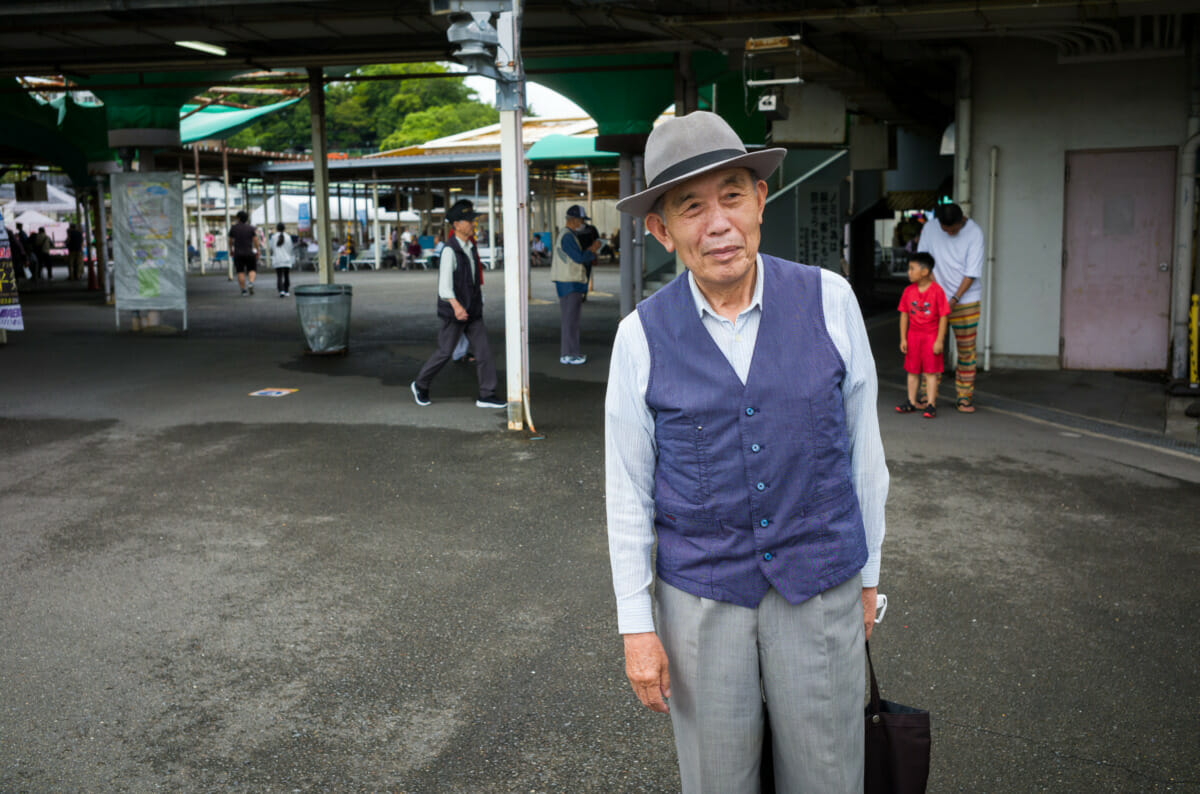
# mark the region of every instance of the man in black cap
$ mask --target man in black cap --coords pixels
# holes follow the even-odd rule
[[[426,362],[410,386],[416,403],[421,406],[430,405],[429,388],[433,379],[449,360],[460,337],[465,334],[475,355],[479,392],[475,405],[482,408],[505,408],[507,404],[496,396],[497,376],[482,315],[483,305],[482,285],[484,268],[473,241],[475,212],[471,201],[463,199],[455,203],[446,213],[446,221],[452,229],[440,258],[437,311],[443,325],[438,335],[438,349]]]
[[[589,220],[582,206],[573,204],[566,212],[566,225],[559,237],[553,253],[551,279],[555,283],[560,304],[561,322],[560,364],[581,366],[586,360],[580,349],[579,325],[582,302],[586,296],[591,272],[599,245],[598,239],[580,240],[580,234]]]

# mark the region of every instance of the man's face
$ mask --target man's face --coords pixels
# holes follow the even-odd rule
[[[950,236],[955,236],[964,227],[966,219],[964,218],[952,225],[943,224],[939,222],[939,225],[946,234]]]
[[[699,176],[667,192],[662,199],[662,215],[651,214],[646,217],[646,227],[670,253],[675,251],[700,284],[718,287],[735,284],[755,268],[767,189],[766,183],[755,179],[746,168],[730,168]]]
[[[473,235],[475,223],[473,219],[469,220],[457,220],[453,222],[453,229],[457,235],[463,238],[469,238]]]

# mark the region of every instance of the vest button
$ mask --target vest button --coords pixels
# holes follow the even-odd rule
[[[766,486],[763,482],[758,482],[755,486],[757,490],[762,491],[764,490]]]
[[[760,452],[761,448],[762,447],[758,444],[756,443],[751,445],[751,448],[752,452],[756,453]]]
[[[771,561],[773,557],[773,555],[769,552],[763,554],[763,559],[766,561]]]
[[[760,526],[765,528],[769,526],[769,520],[764,518],[760,522]]]
[[[754,409],[752,408],[746,408],[745,412],[747,416],[752,416],[754,413]]]

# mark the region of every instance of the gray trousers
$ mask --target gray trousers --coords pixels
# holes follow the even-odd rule
[[[561,314],[561,331],[560,356],[580,356],[580,317],[584,293],[578,292],[572,292],[559,298]]]
[[[669,701],[684,794],[757,794],[763,737],[763,698],[767,701],[772,730],[776,790],[782,794],[862,794],[864,755],[864,643],[860,580],[857,576],[799,605],[792,606],[772,588],[756,610],[693,596],[658,580],[655,595],[660,636],[668,657],[672,697]]]
[[[465,322],[443,319],[443,324],[438,336],[438,347],[436,352],[428,359],[419,372],[415,380],[419,389],[428,390],[433,379],[451,358],[460,336],[465,335],[474,353],[475,358],[480,397],[491,397],[495,395],[497,383],[497,373],[488,342],[486,327],[482,317]]]

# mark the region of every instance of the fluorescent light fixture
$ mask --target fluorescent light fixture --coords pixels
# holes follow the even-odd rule
[[[218,56],[224,56],[228,53],[225,48],[204,42],[198,41],[175,41],[175,45],[181,47],[191,49]]]

